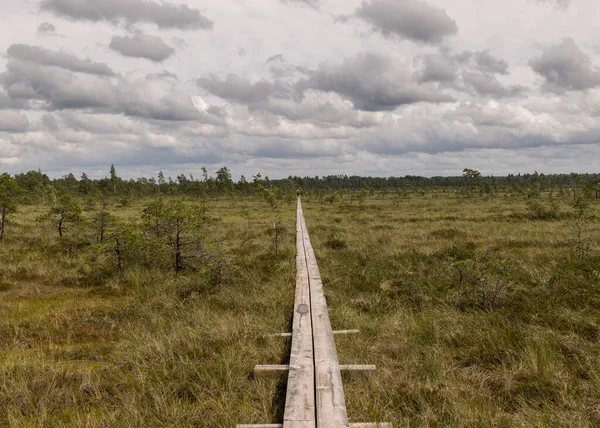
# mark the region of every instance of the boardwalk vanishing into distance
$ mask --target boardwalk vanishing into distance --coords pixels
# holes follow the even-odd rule
[[[297,207],[296,264],[297,268],[290,361],[290,365],[257,365],[254,371],[255,375],[273,372],[288,372],[288,377],[283,424],[237,425],[237,428],[265,427],[302,428],[363,428],[372,427],[391,428],[391,423],[349,423],[342,381],[341,371],[374,371],[376,366],[368,365],[340,365],[334,341],[334,333],[339,334],[357,333],[356,329],[334,332],[332,328],[319,270],[304,218],[300,199],[298,198]]]

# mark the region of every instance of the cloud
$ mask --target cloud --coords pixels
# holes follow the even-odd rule
[[[545,4],[550,4],[560,9],[565,10],[569,7],[570,3],[570,0],[535,0],[538,2],[536,3]]]
[[[319,7],[320,0],[279,0],[283,3],[298,3],[306,5],[316,9]]]
[[[38,26],[37,30],[38,34],[52,34],[56,32],[56,27],[52,24],[47,22],[43,22]]]
[[[508,74],[508,63],[503,60],[494,58],[488,51],[479,51],[472,54],[479,69],[485,72],[505,75]]]
[[[161,71],[163,72],[155,73],[150,73],[145,76],[150,80],[159,80],[172,82],[176,81],[180,81],[179,80],[178,76],[174,73],[170,72],[166,70]]]
[[[561,43],[544,48],[540,57],[532,59],[529,63],[532,69],[544,79],[543,89],[557,93],[561,93],[565,91],[573,91],[584,90],[600,86],[600,69],[593,64],[591,60],[578,46],[572,38],[565,38]]]
[[[354,57],[347,58],[340,64],[324,63],[306,79],[300,80],[296,86],[302,92],[310,89],[325,92],[333,92],[352,102],[355,108],[368,111],[390,111],[402,105],[423,102],[445,102],[452,101],[452,97],[443,93],[429,83],[419,83],[413,80],[411,73],[407,66],[397,62],[388,57],[375,53],[361,53]]]
[[[15,100],[8,96],[5,92],[1,91],[0,92],[0,109],[21,109],[25,107],[25,105],[21,102],[17,100]],[[0,84],[1,82],[2,74],[0,74]]]
[[[270,57],[265,61],[265,64],[268,64],[272,62],[280,62],[284,61],[284,57],[283,54],[279,53],[281,54],[277,54]]]
[[[428,54],[416,58],[415,65],[420,66],[420,70],[417,75],[420,82],[431,82],[454,83],[458,77],[458,69],[459,67],[455,58],[447,54]]]
[[[403,155],[409,153],[438,153],[459,152],[463,154],[470,149],[513,149],[574,144],[597,144],[597,136],[600,129],[597,123],[589,122],[581,111],[571,114],[561,108],[551,114],[545,111],[539,111],[532,105],[518,106],[490,101],[484,103],[465,102],[442,105],[424,104],[407,107],[401,116],[385,123],[373,132],[364,130],[352,141],[357,148],[379,155]]]
[[[59,117],[65,127],[78,131],[82,131],[100,135],[106,135],[110,134],[115,135],[132,134],[142,132],[143,125],[135,122],[131,119],[127,117],[103,114],[88,114],[77,111],[70,110],[60,112]],[[51,119],[47,119],[50,129],[58,130],[56,117],[48,115]]]
[[[483,96],[506,97],[519,95],[527,89],[522,85],[505,86],[499,81],[497,76],[509,74],[507,61],[495,58],[489,51],[467,51],[457,54],[453,54],[447,49],[441,49],[439,53],[420,56],[415,59],[415,64],[418,69],[416,74],[418,82],[438,82],[444,86],[463,92],[468,92]]]
[[[106,64],[93,62],[90,59],[82,60],[70,54],[49,50],[42,47],[23,44],[13,44],[8,48],[7,53],[10,58],[41,65],[56,66],[70,71],[107,76],[114,76],[114,73]]]
[[[11,98],[24,101],[41,101],[46,103],[47,108],[55,109],[70,108],[109,108],[115,105],[116,99],[114,88],[108,77],[82,73],[74,73],[63,68],[53,67],[23,61],[19,59],[11,58],[7,65],[7,71],[0,76],[0,81]]]
[[[5,132],[22,132],[26,131],[29,125],[28,118],[24,115],[14,110],[0,109],[0,131]]]
[[[163,86],[159,80],[144,77],[119,78],[114,84],[108,76],[71,71],[80,67],[61,68],[44,64],[51,61],[41,61],[41,64],[21,60],[18,56],[11,55],[7,64],[7,71],[0,75],[0,82],[11,99],[35,105],[41,104],[47,110],[82,109],[115,113],[155,120],[174,121],[196,120],[208,123],[223,123],[223,118],[214,113],[202,112],[196,109],[189,95]],[[79,60],[73,57],[73,64],[80,64]]]
[[[150,81],[144,78],[134,79],[121,80],[116,88],[118,100],[118,107],[127,115],[135,116],[150,119],[169,121],[200,120],[209,123],[215,123],[222,122],[222,118],[212,114],[203,113],[196,109],[190,96],[182,92],[173,92],[164,88],[158,81]]]
[[[463,71],[462,75],[462,81],[466,87],[470,88],[478,94],[483,96],[504,97],[512,96],[520,94],[527,89],[520,85],[515,85],[511,87],[507,87],[497,80],[497,79],[493,74],[485,73],[474,73],[467,71]]]
[[[271,127],[270,130],[260,131],[261,134],[278,132],[275,128],[280,130],[285,127],[280,126],[282,119],[295,123],[307,123],[323,129],[348,126],[357,128],[375,126],[379,120],[374,113],[357,111],[348,103],[335,94],[329,97],[325,94],[318,94],[313,91],[303,94],[298,93],[293,85],[281,80],[277,79],[272,82],[264,80],[253,82],[242,76],[229,74],[226,78],[221,79],[214,75],[197,80],[198,86],[213,95],[233,103],[247,106],[250,116],[242,119],[250,121],[254,124],[249,128],[244,125],[235,125],[239,129],[249,129],[256,130],[255,123],[262,122],[260,129]]]
[[[361,6],[356,10],[356,16],[368,23],[376,30],[386,36],[394,36],[416,42],[430,44],[440,44],[448,37],[457,33],[458,29],[455,21],[449,17],[445,10],[431,5],[421,0],[369,0],[362,2]]]
[[[211,29],[214,22],[205,17],[196,9],[191,8],[186,5],[179,5],[161,2],[138,0],[44,0],[40,4],[41,10],[48,11],[60,16],[75,20],[104,21],[115,23],[122,22],[128,25],[145,22],[155,24],[159,27],[185,30],[194,29]]]
[[[132,57],[145,58],[155,62],[161,62],[165,60],[175,53],[175,49],[165,44],[160,37],[141,34],[137,34],[133,36],[113,36],[109,47],[125,56]]]
[[[290,86],[281,81],[271,82],[264,80],[253,83],[246,78],[236,74],[229,74],[225,79],[221,80],[218,76],[212,74],[206,78],[201,78],[197,80],[198,86],[204,89],[212,94],[224,99],[244,104],[255,104],[259,102],[265,101],[270,97],[276,97],[281,98],[290,97],[292,89]]]

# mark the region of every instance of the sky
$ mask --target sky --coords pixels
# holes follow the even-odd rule
[[[0,0],[0,172],[16,173],[38,168],[54,177],[69,173],[105,177],[112,163],[121,177],[191,174],[199,176],[204,165],[211,173],[226,165],[235,177],[261,174],[274,178],[338,174],[384,176],[423,175],[461,175],[463,168],[474,168],[489,176],[538,171],[545,173],[599,172],[600,152],[600,2],[585,0],[304,0]]]

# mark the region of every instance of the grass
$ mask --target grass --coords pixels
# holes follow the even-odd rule
[[[376,194],[358,202],[339,198],[332,204],[310,195],[303,200],[304,212],[321,271],[333,326],[337,329],[359,328],[361,334],[335,336],[341,364],[377,364],[377,372],[369,378],[345,376],[344,384],[350,421],[391,421],[396,426],[596,426],[600,424],[600,315],[598,230],[590,232],[590,251],[583,262],[574,259],[569,200],[560,200],[562,215],[549,219],[531,219],[526,201],[508,196],[489,200],[460,198],[451,194],[428,193],[399,200]],[[249,375],[254,364],[287,363],[289,344],[285,339],[268,337],[263,334],[290,330],[295,278],[295,205],[283,204],[279,211],[284,231],[277,256],[273,248],[272,217],[267,204],[252,198],[208,200],[214,218],[202,233],[206,247],[226,261],[219,286],[203,271],[179,274],[156,268],[133,266],[121,274],[97,270],[87,249],[68,251],[50,227],[33,221],[47,208],[24,205],[9,227],[0,251],[0,426],[22,427],[189,426],[230,427],[238,423],[281,423],[285,390],[280,379],[267,377],[255,380]],[[133,200],[125,207],[111,206],[112,214],[139,225],[143,200]],[[495,305],[486,304],[480,293],[502,289]]]
[[[344,384],[351,421],[387,420],[401,426],[596,426],[600,423],[598,386],[600,317],[597,309],[600,286],[597,230],[590,235],[591,252],[583,263],[572,259],[573,235],[568,214],[553,220],[529,220],[526,204],[518,199],[473,200],[433,195],[396,202],[373,198],[358,205],[305,202],[305,216],[318,257],[334,328],[359,328],[363,334],[352,338],[336,338],[340,359],[345,363],[371,362],[378,366],[377,374],[369,381],[351,381]],[[508,284],[495,308],[482,304],[480,289],[461,286],[455,262],[476,259],[481,253],[491,261],[482,271],[471,267],[470,275],[491,287],[502,282]],[[331,245],[333,234],[344,234],[345,246]],[[563,213],[570,212],[566,199],[561,206]]]

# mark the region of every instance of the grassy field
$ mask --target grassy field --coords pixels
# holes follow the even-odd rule
[[[340,198],[332,204],[310,195],[303,199],[304,214],[319,262],[334,329],[360,328],[362,334],[335,337],[341,364],[377,364],[378,370],[371,378],[345,377],[345,390],[350,421],[391,421],[396,426],[600,426],[600,283],[599,232],[589,223],[578,247],[575,220],[569,199],[559,199],[559,217],[548,220],[533,219],[523,199],[503,197],[488,200],[429,193],[402,199],[377,195],[352,203]],[[264,201],[241,199],[208,201],[214,219],[203,230],[207,269],[179,274],[157,267],[131,267],[121,274],[98,270],[89,249],[66,249],[53,229],[34,221],[47,207],[22,205],[0,246],[0,426],[29,427],[182,427],[230,427],[238,423],[280,423],[286,389],[281,379],[265,377],[254,381],[249,375],[255,363],[274,364],[287,362],[289,342],[263,334],[290,330],[295,278],[295,204],[283,204],[279,209],[284,231],[277,255],[273,247],[271,210]],[[112,214],[137,225],[144,200],[124,207],[112,206]],[[577,258],[577,248],[585,250],[583,262]],[[599,206],[591,204],[590,213],[600,214]],[[215,281],[213,266],[218,265],[219,281]]]

